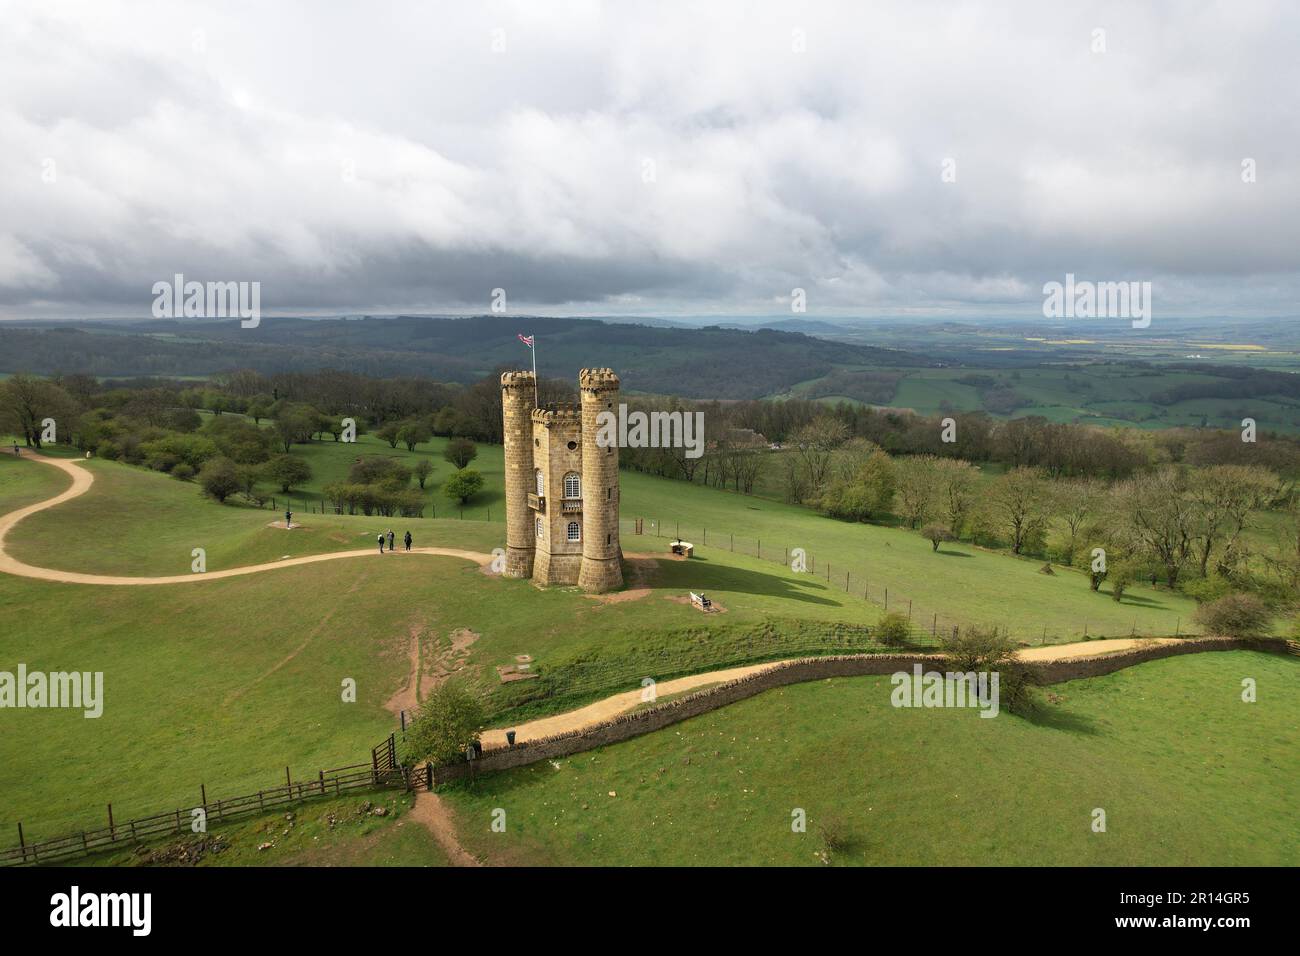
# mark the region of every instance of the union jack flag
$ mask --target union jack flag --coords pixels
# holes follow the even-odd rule
[[[534,336],[526,336],[521,333],[516,337],[522,342],[531,349],[534,347]]]

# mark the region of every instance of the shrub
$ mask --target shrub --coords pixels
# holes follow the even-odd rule
[[[895,612],[888,612],[878,623],[875,630],[875,635],[880,642],[888,646],[902,646],[908,642],[910,634],[910,626],[907,618],[902,614]]]
[[[1111,588],[1111,597],[1117,602],[1121,602],[1125,591],[1137,580],[1137,568],[1129,562],[1119,562],[1110,567],[1108,578]]]
[[[1251,637],[1267,634],[1273,614],[1258,597],[1248,594],[1234,593],[1199,606],[1194,614],[1194,620],[1206,631],[1211,634],[1238,637]]]
[[[945,526],[935,523],[925,525],[921,532],[922,536],[931,542],[933,551],[938,552],[941,543],[952,540],[953,536],[950,530]]]
[[[414,761],[428,759],[436,765],[451,762],[463,756],[467,748],[477,741],[486,718],[480,701],[456,681],[444,684],[432,692],[423,702],[406,734],[407,757]]]
[[[350,467],[348,481],[354,484],[369,484],[382,485],[394,490],[408,486],[412,474],[411,469],[394,458],[370,456],[358,460]]]
[[[1203,578],[1194,579],[1184,583],[1182,590],[1199,604],[1207,604],[1225,597],[1233,591],[1232,583],[1218,574],[1211,574]]]
[[[238,468],[234,462],[224,457],[215,457],[205,463],[199,474],[199,481],[204,493],[218,501],[223,503],[232,495],[241,490],[243,484]]]
[[[971,626],[943,639],[943,649],[953,670],[964,672],[983,669],[996,669],[995,665],[1010,659],[1016,649],[1008,637],[998,635],[996,629],[987,629]]]
[[[289,493],[292,487],[310,480],[312,473],[309,463],[303,458],[288,454],[282,454],[274,457],[262,467],[262,474],[269,480],[279,486],[282,492]]]
[[[172,468],[170,474],[175,478],[182,480],[189,480],[193,478],[196,473],[195,469],[187,463],[181,462]]]
[[[444,458],[459,470],[463,469],[477,457],[477,447],[473,442],[463,438],[453,438],[444,449]]]
[[[463,504],[476,494],[482,489],[484,482],[483,476],[475,470],[465,469],[454,474],[443,484],[443,491],[446,496]]]

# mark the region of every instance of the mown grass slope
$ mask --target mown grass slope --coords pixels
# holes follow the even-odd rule
[[[1227,652],[1182,656],[1049,688],[1056,697],[1034,721],[1007,715],[985,720],[975,711],[892,708],[887,677],[842,678],[782,688],[628,742],[444,788],[443,796],[455,809],[463,844],[490,862],[613,865],[823,865],[823,852],[834,865],[1298,865],[1300,856],[1294,825],[1294,797],[1300,765],[1300,660],[1261,653]],[[1258,681],[1258,703],[1240,701],[1243,677]],[[488,829],[495,807],[506,812],[506,833]],[[807,833],[791,832],[796,808],[807,813]],[[1106,833],[1092,832],[1093,811],[1106,811]]]

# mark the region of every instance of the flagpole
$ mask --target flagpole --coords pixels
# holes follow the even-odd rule
[[[540,407],[537,377],[535,346],[535,333],[533,337],[533,343],[530,347],[530,351],[532,354],[535,391],[535,407]]]

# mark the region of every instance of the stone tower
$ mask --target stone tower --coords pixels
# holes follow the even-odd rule
[[[502,377],[507,537],[506,575],[512,577],[530,577],[539,585],[578,585],[590,592],[608,591],[623,585],[618,522],[619,506],[618,447],[598,447],[596,416],[602,411],[617,413],[619,378],[609,369],[582,370],[580,377],[581,403],[534,408],[534,374],[527,372],[506,372]]]
[[[536,539],[530,512],[526,505],[527,497],[534,484],[533,429],[531,415],[535,402],[535,378],[532,372],[505,372],[501,377],[503,408],[503,431],[507,535],[505,576],[516,578],[529,578],[533,572]],[[519,506],[510,507],[515,503],[523,503]]]
[[[620,380],[610,368],[581,370],[579,380],[581,407],[583,512],[584,525],[579,585],[588,592],[608,591],[623,586],[621,567],[622,554],[619,537],[619,452],[616,441],[600,448],[597,441],[598,432],[597,415],[606,411],[617,417]]]

